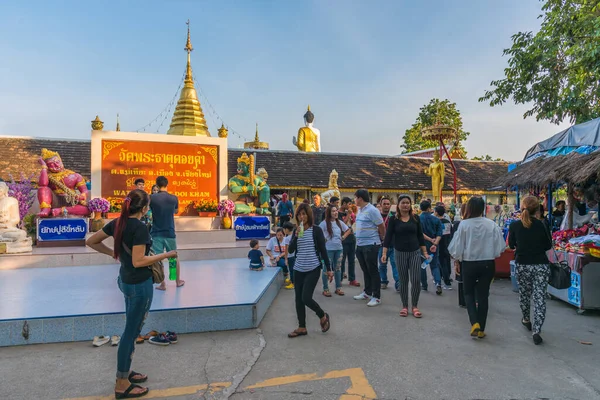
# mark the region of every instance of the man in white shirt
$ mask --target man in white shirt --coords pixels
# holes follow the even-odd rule
[[[383,219],[379,210],[370,203],[370,199],[369,192],[365,189],[360,189],[355,194],[355,202],[359,209],[356,219],[356,232],[357,246],[356,255],[364,275],[365,284],[363,293],[353,298],[357,300],[369,300],[367,305],[371,307],[378,306],[381,302],[381,279],[379,274],[378,261],[378,256],[385,233],[385,227]]]

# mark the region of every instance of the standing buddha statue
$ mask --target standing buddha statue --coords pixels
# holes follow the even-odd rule
[[[308,110],[304,115],[305,126],[299,129],[298,134],[298,138],[293,137],[293,144],[297,147],[299,151],[306,152],[321,152],[320,131],[313,126],[314,118],[314,114],[310,110],[310,106],[308,106]]]
[[[41,211],[37,216],[44,217],[66,215],[88,216],[90,213],[87,206],[88,195],[89,195],[85,180],[81,175],[71,170],[66,169],[59,154],[43,148],[39,160],[42,167],[38,184],[38,199]],[[56,195],[58,201],[53,205],[53,194]]]
[[[431,176],[432,184],[432,198],[433,202],[441,201],[442,197],[442,191],[444,184],[445,172],[445,168],[444,164],[440,160],[438,151],[435,151],[433,157],[434,162],[433,162],[425,169],[425,173],[429,176]]]

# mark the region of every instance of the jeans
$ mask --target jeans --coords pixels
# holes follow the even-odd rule
[[[285,275],[288,275],[289,272],[288,267],[285,262],[285,258],[283,257],[279,259],[279,260],[275,265],[271,265],[271,267],[280,267]]]
[[[364,287],[364,291],[367,295],[372,296],[378,299],[381,299],[381,280],[378,268],[378,255],[381,246],[373,244],[374,245],[360,246],[357,247],[357,256],[359,263],[364,275],[365,286]]]
[[[294,268],[296,257],[294,256],[292,257],[288,257],[288,258],[289,278],[292,283],[294,283]]]
[[[343,252],[341,264],[341,270],[342,278],[346,270],[346,259],[348,266],[348,280],[351,282],[356,280],[355,270],[356,252],[356,237],[352,234],[343,241]]]
[[[287,215],[285,215],[279,216],[279,227],[283,227],[283,224],[290,221],[291,217],[289,214]]]
[[[306,328],[306,306],[315,312],[319,318],[323,318],[325,314],[317,302],[313,298],[314,291],[320,276],[321,268],[318,266],[308,272],[295,271],[295,303],[299,327],[300,328]]]
[[[495,274],[495,260],[486,260],[484,261],[463,261],[461,268],[461,276],[463,280],[464,290],[464,295],[471,326],[478,322],[481,330],[484,331],[486,326],[488,310],[488,302],[490,286]]]
[[[135,347],[135,341],[140,334],[152,302],[154,289],[152,278],[137,284],[129,284],[123,283],[120,276],[117,281],[119,288],[124,295],[126,320],[125,328],[120,340],[117,355],[117,378],[122,379],[128,378],[131,369],[131,365]]]
[[[439,264],[441,268],[441,272],[443,280],[446,285],[451,285],[451,258],[447,251],[438,251],[439,257]]]
[[[436,286],[441,286],[441,277],[438,250],[436,253],[432,254],[433,258],[429,265],[431,273],[435,282]],[[421,283],[423,290],[427,290],[428,286],[427,271],[426,269],[421,269]],[[427,249],[430,253],[430,247],[428,244]]]
[[[334,271],[334,276],[336,289],[340,289],[342,287],[341,280],[341,259],[343,250],[328,250],[327,253],[328,259],[329,257],[330,264]],[[326,268],[327,267],[323,266],[322,279],[323,289],[324,291],[329,290],[328,279],[326,272]]]
[[[396,250],[392,247],[388,249],[387,256],[389,262],[390,262],[392,270],[392,274],[395,284],[395,289],[398,290],[400,285],[399,275],[394,254]],[[385,265],[381,263],[381,259],[383,251],[383,246],[379,251],[378,258],[380,279],[382,284],[388,284],[389,282],[387,275],[387,261]]]

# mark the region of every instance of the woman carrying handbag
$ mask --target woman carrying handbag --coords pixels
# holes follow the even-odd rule
[[[164,259],[177,257],[177,252],[173,251],[156,255],[149,255],[152,242],[148,229],[141,219],[148,212],[150,199],[148,194],[144,190],[136,189],[129,193],[123,202],[120,218],[111,221],[87,240],[86,245],[99,252],[110,256],[120,261],[121,266],[117,283],[125,299],[126,319],[125,328],[120,341],[117,356],[117,369],[115,391],[115,399],[121,399],[142,397],[148,394],[149,389],[137,385],[148,380],[148,376],[131,370],[131,365],[135,347],[135,340],[139,335],[153,299],[153,271],[149,266]],[[115,245],[112,250],[103,243],[109,236],[113,236]]]
[[[543,342],[540,332],[545,319],[546,309],[546,295],[550,271],[549,262],[546,252],[552,248],[552,241],[545,225],[535,216],[540,208],[539,200],[533,196],[528,196],[523,199],[521,207],[522,211],[521,220],[512,222],[509,228],[509,247],[516,250],[516,274],[519,291],[522,319],[521,323],[533,334],[533,341],[536,346]],[[533,325],[531,319],[530,304],[533,293],[534,308]]]

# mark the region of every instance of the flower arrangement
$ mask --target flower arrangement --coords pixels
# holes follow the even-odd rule
[[[216,200],[202,199],[200,200],[199,200],[196,206],[196,210],[199,212],[216,212],[218,209],[218,204]]]
[[[106,213],[110,211],[111,205],[109,201],[103,198],[94,198],[88,202],[88,208],[90,212],[99,213]]]
[[[8,189],[8,195],[18,200],[19,206],[20,224],[19,228],[23,228],[23,221],[33,204],[37,193],[34,190],[32,182],[34,176],[32,174],[28,179],[22,172],[18,182],[9,174],[11,181],[7,183]]]
[[[235,209],[235,204],[232,200],[226,199],[228,200],[222,200],[218,205],[217,209],[221,217],[225,215],[231,216]]]
[[[113,213],[120,213],[122,208],[122,206],[121,199],[112,199],[110,202],[110,208],[108,212]]]

